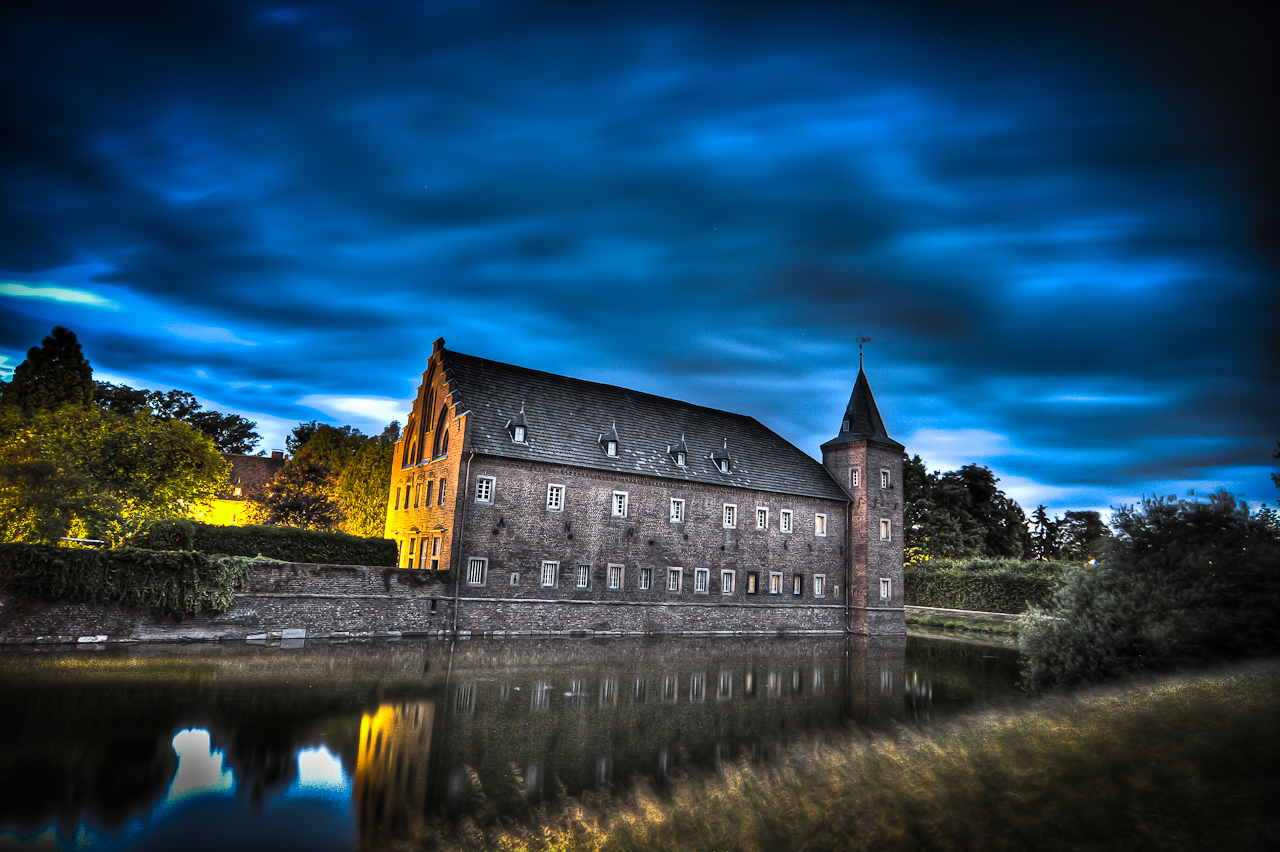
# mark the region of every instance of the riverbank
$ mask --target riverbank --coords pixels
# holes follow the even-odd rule
[[[1081,849],[1268,849],[1280,826],[1274,803],[1280,787],[1280,716],[1273,711],[1280,691],[1280,663],[1273,660],[1206,674],[1141,683],[1046,700],[1023,712],[989,713],[948,725],[924,738],[906,728],[896,737],[867,741],[860,737],[794,750],[785,760],[762,769],[739,763],[719,775],[684,779],[662,796],[642,786],[620,804],[603,795],[537,815],[533,826],[505,830],[485,823],[482,801],[461,834],[422,836],[423,847],[460,849],[567,850],[823,849],[828,850]]]
[[[1020,616],[1010,614],[915,606],[905,606],[905,619],[908,626],[941,629],[963,633],[973,633],[1017,638],[1017,622]]]

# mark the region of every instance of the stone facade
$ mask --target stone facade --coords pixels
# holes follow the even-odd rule
[[[400,545],[400,566],[444,578],[456,600],[456,631],[562,632],[902,633],[902,446],[888,437],[861,370],[841,431],[824,449],[821,465],[751,418],[449,352],[437,339],[397,454],[388,501],[387,535]]]

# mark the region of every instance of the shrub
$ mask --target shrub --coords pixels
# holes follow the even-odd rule
[[[394,540],[379,538],[364,538],[340,533],[267,526],[222,526],[179,520],[156,522],[134,537],[130,543],[135,546],[157,550],[195,550],[203,553],[250,557],[259,556],[291,562],[380,566],[396,566],[398,552]]]
[[[111,550],[77,549],[35,544],[11,543],[0,544],[0,586],[22,597],[46,600],[110,604],[151,609],[157,616],[177,619],[202,612],[223,612],[230,606],[234,591],[247,583],[250,561],[243,558],[207,555],[188,551],[168,552],[130,548]]]
[[[1026,684],[1034,690],[1104,681],[1143,671],[1163,670],[1280,652],[1280,539],[1229,495],[1220,492],[1207,502],[1148,500],[1139,508],[1121,507],[1112,522],[1119,534],[1108,556],[1097,566],[1082,565],[1071,571],[1044,608],[1033,609],[1020,626]]]
[[[905,565],[905,604],[910,605],[1017,614],[1026,610],[1029,605],[1043,604],[1049,598],[1069,563],[1051,562],[1030,562],[1007,559],[978,558],[974,559],[932,559],[926,562]]]

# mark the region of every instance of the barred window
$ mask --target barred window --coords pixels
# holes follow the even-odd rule
[[[485,584],[487,567],[487,559],[481,558],[471,558],[468,563],[467,580],[468,585],[478,586]]]

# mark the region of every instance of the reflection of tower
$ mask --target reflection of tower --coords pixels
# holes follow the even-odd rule
[[[906,640],[904,636],[878,636],[850,637],[847,656],[848,670],[848,715],[859,723],[868,726],[877,726],[903,717],[904,713],[906,683],[905,676]]]
[[[382,705],[373,715],[365,714],[361,721],[358,758],[353,794],[358,810],[362,843],[367,846],[382,828],[398,831],[419,826],[423,819],[428,797],[428,770],[436,706],[434,701],[398,705]]]

